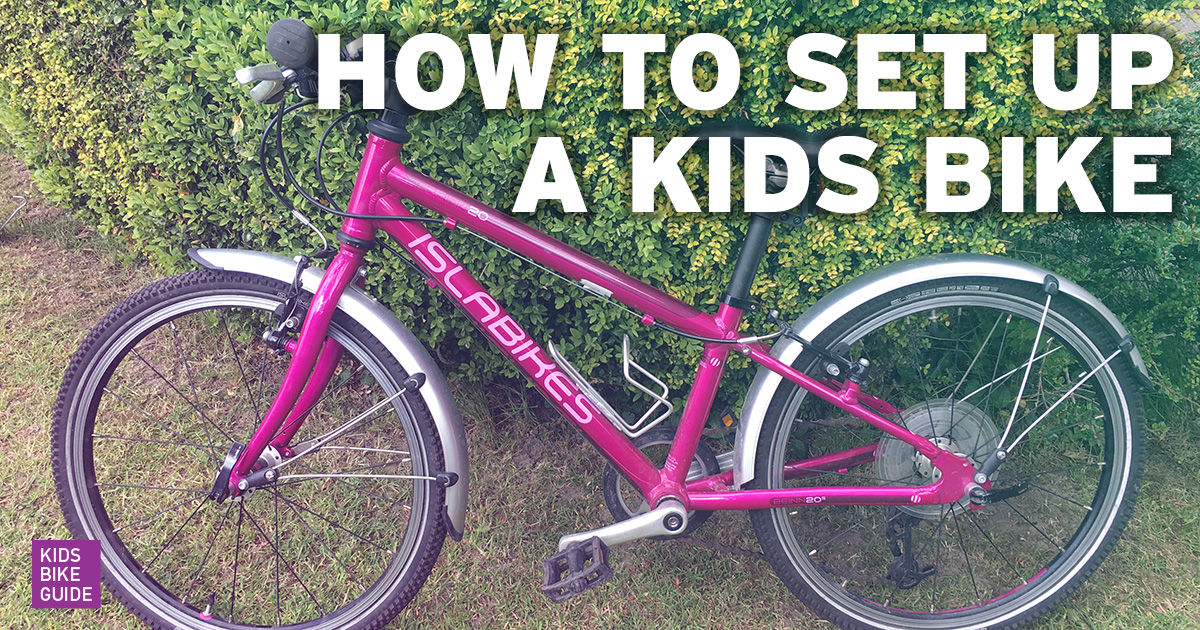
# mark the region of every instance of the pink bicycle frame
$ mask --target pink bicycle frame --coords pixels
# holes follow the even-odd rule
[[[693,386],[684,405],[675,438],[663,467],[659,470],[584,395],[539,345],[420,222],[347,217],[340,229],[351,238],[369,242],[382,230],[399,243],[428,277],[430,285],[440,288],[576,427],[580,429],[644,495],[651,506],[668,497],[678,498],[688,509],[733,510],[823,504],[899,505],[957,503],[972,486],[975,468],[965,459],[945,450],[879,415],[896,411],[885,402],[861,393],[853,381],[828,385],[777,361],[763,344],[736,342],[743,311],[723,303],[712,316],[401,164],[401,144],[370,135],[347,212],[357,215],[413,216],[402,201],[410,201],[442,215],[447,229],[463,226],[578,281],[586,280],[610,292],[613,298],[643,314],[643,324],[661,323],[692,335],[726,342],[706,342]],[[731,472],[690,481],[686,478],[731,350],[739,352],[849,414],[914,447],[944,473],[936,483],[923,486],[845,486],[752,490],[733,489]],[[326,336],[333,312],[345,288],[357,277],[365,251],[344,242],[325,272],[296,341],[287,345],[292,357],[283,384],[231,473],[230,488],[235,495],[238,481],[250,474],[262,451],[270,444],[290,456],[289,446],[313,400],[325,389],[342,349]],[[873,444],[785,464],[783,474],[789,479],[841,471],[875,460]]]

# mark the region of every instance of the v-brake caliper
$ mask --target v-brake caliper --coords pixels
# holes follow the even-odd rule
[[[284,353],[288,339],[299,329],[305,316],[305,308],[301,302],[301,282],[303,272],[311,265],[312,259],[327,259],[336,254],[336,250],[328,247],[323,247],[310,256],[302,255],[296,257],[296,269],[293,280],[289,287],[278,296],[284,300],[274,311],[277,322],[274,326],[264,332],[262,338],[266,345],[277,353]]]

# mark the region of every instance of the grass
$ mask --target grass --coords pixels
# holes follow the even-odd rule
[[[611,555],[615,577],[609,584],[559,607],[540,595],[541,560],[553,551],[559,535],[608,523],[599,486],[602,459],[563,423],[537,419],[534,394],[497,386],[484,391],[465,385],[457,388],[467,427],[473,479],[467,533],[462,543],[447,541],[436,569],[414,603],[392,623],[397,628],[748,627],[815,628],[830,626],[803,609],[781,584],[761,557],[744,513],[718,513],[691,538],[666,542],[642,541],[616,548]],[[0,626],[19,628],[137,628],[137,621],[107,595],[99,611],[46,611],[30,609],[30,540],[67,537],[54,492],[48,456],[50,412],[66,362],[88,328],[108,309],[155,277],[147,268],[119,266],[114,248],[60,210],[36,200],[0,236],[0,389],[0,447],[7,456],[0,463],[7,490],[0,498]],[[1143,493],[1125,536],[1095,576],[1040,625],[1049,628],[1200,628],[1200,451],[1194,422],[1170,421],[1150,436]],[[0,199],[29,192],[28,177],[13,158],[0,160]]]

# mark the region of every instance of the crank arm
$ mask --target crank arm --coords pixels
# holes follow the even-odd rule
[[[611,546],[647,537],[677,534],[685,529],[687,524],[687,513],[682,503],[674,499],[665,499],[653,510],[598,529],[561,536],[558,547],[561,552],[573,543],[586,542],[597,536],[606,545]]]

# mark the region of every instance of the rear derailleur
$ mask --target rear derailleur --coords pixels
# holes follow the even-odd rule
[[[888,564],[886,578],[898,589],[911,589],[928,577],[937,573],[936,565],[921,566],[913,554],[912,543],[912,526],[922,520],[903,511],[893,508],[885,525],[885,537],[894,559]]]

